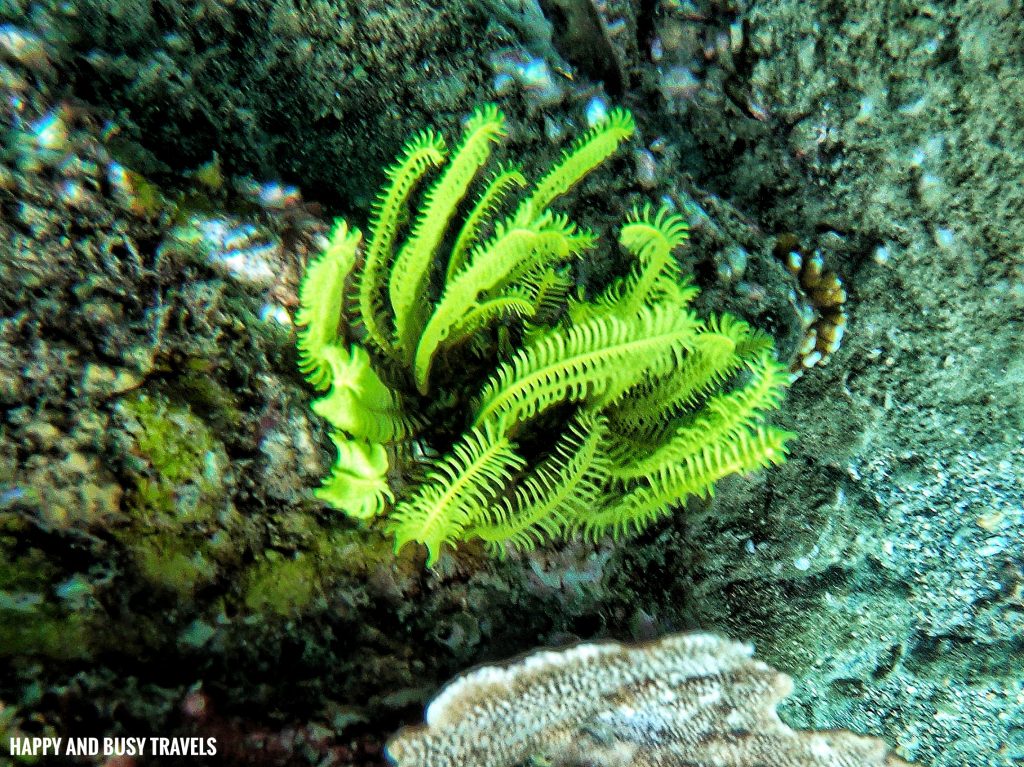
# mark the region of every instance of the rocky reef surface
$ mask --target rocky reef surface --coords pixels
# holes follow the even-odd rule
[[[381,742],[400,725],[415,722],[440,683],[472,664],[577,639],[647,639],[693,627],[756,643],[758,655],[797,681],[780,714],[793,728],[844,728],[885,738],[902,758],[937,767],[972,764],[1012,767],[1024,760],[1024,261],[1024,108],[1023,20],[1013,3],[588,1],[147,3],[15,1],[3,5],[0,32],[0,592],[0,743],[9,735],[198,735],[218,738],[223,764],[382,764]],[[364,221],[384,167],[406,137],[427,124],[451,132],[476,104],[496,100],[514,119],[509,152],[542,169],[580,129],[619,103],[633,110],[639,137],[573,195],[574,217],[606,236],[639,200],[665,200],[687,215],[693,234],[682,261],[701,287],[701,309],[734,312],[771,331],[799,375],[776,422],[800,434],[784,467],[722,482],[714,496],[635,538],[546,548],[495,562],[473,546],[444,554],[433,572],[411,548],[395,558],[386,539],[327,510],[311,494],[330,463],[329,441],[295,365],[293,315],[298,277],[336,214]],[[586,286],[617,266],[611,247],[580,265],[576,279]],[[846,292],[840,318],[817,272]]]

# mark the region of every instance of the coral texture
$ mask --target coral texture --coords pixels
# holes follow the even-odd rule
[[[751,658],[752,647],[707,634],[677,634],[648,644],[628,645],[611,642],[578,645],[563,651],[539,651],[509,665],[480,667],[451,682],[426,709],[426,725],[404,729],[389,741],[386,752],[395,767],[508,767],[524,763],[569,767],[736,767],[767,764],[776,767],[897,767],[906,763],[890,754],[882,741],[845,732],[794,731],[778,719],[774,706],[792,691],[790,678]]]

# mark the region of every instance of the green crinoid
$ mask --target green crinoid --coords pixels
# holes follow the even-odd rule
[[[589,300],[570,296],[569,264],[597,244],[597,237],[549,207],[635,132],[631,114],[618,109],[576,141],[515,205],[508,198],[528,184],[520,169],[503,165],[484,179],[476,179],[498,141],[506,134],[504,117],[495,105],[480,107],[466,123],[460,145],[450,153],[441,137],[428,129],[406,143],[375,203],[368,242],[344,221],[337,222],[326,251],[307,267],[300,291],[299,367],[323,395],[311,407],[332,425],[338,459],[317,496],[357,520],[385,517],[397,550],[409,542],[424,543],[432,566],[444,545],[479,537],[495,555],[577,533],[591,538],[643,528],[693,495],[709,495],[718,478],[782,461],[790,434],[764,423],[764,413],[778,405],[789,376],[774,359],[771,338],[729,314],[702,320],[688,307],[698,290],[680,275],[672,252],[688,237],[685,221],[665,208],[635,210],[621,229],[620,243],[633,260],[632,270]],[[404,225],[409,198],[428,171],[444,168],[422,195],[418,213]]]

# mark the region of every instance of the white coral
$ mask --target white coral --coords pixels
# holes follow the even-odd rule
[[[395,767],[512,767],[524,763],[543,763],[558,767],[741,767],[766,763],[778,767],[896,767],[902,763],[878,740],[845,732],[797,732],[780,721],[774,708],[792,689],[790,678],[751,658],[752,647],[707,634],[676,634],[652,643],[629,645],[614,642],[583,644],[561,651],[540,651],[506,665],[481,667],[453,680],[427,708],[425,725],[400,731],[388,744],[387,753]]]

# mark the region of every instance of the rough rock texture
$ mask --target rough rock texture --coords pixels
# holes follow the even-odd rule
[[[447,678],[470,664],[573,638],[648,637],[696,626],[756,641],[760,655],[800,681],[781,713],[792,726],[874,733],[920,764],[1014,766],[1024,757],[1022,619],[1024,304],[1024,161],[1022,19],[1018,2],[661,2],[592,4],[601,24],[567,30],[566,2],[448,3],[14,2],[3,5],[0,35],[3,153],[0,169],[0,559],[0,728],[32,735],[217,734],[228,762],[380,764],[380,742]],[[312,501],[308,493],[330,461],[327,439],[296,371],[288,318],[296,277],[331,214],[363,219],[385,164],[405,137],[429,122],[448,131],[476,103],[496,98],[518,127],[508,154],[543,168],[590,115],[612,104],[594,66],[569,71],[581,51],[548,50],[571,40],[631,84],[617,99],[635,112],[641,138],[603,173],[588,179],[571,203],[583,222],[605,233],[637,201],[667,196],[688,213],[694,232],[683,262],[695,271],[706,307],[737,312],[774,333],[787,351],[800,346],[807,307],[775,252],[780,240],[821,255],[846,283],[850,326],[839,353],[795,383],[779,423],[802,434],[786,467],[721,484],[711,505],[698,504],[637,539],[543,550],[495,564],[470,548],[426,575],[412,553],[395,560],[381,535],[350,526]],[[581,286],[599,277],[616,259],[611,248],[578,267]],[[609,45],[607,31],[624,28],[638,39]]]
[[[78,96],[130,115],[123,129],[160,157],[188,167],[207,161],[217,151],[230,171],[302,182],[304,190],[318,190],[317,198],[363,204],[352,195],[366,180],[358,172],[390,162],[392,148],[405,141],[407,124],[433,122],[451,126],[476,104],[483,56],[492,46],[472,6],[463,3],[313,2],[298,7],[293,1],[180,4],[171,0],[149,3],[78,0],[69,15],[54,9],[53,16],[78,54],[70,62]]]
[[[667,625],[721,626],[757,641],[767,660],[808,680],[782,712],[806,727],[843,722],[887,737],[903,754],[934,765],[1018,764],[1024,753],[1021,563],[1024,558],[1024,401],[1020,393],[1024,375],[1024,259],[1021,240],[1024,226],[1022,91],[1005,86],[1024,74],[1017,3],[972,4],[760,2],[741,12],[743,43],[733,54],[732,101],[715,102],[702,89],[683,115],[703,184],[726,198],[770,236],[792,231],[805,250],[818,249],[846,283],[851,320],[843,347],[827,366],[810,372],[790,390],[790,425],[803,436],[792,461],[771,477],[732,483],[717,505],[651,540],[622,577],[626,589],[649,581],[652,572],[669,587],[654,593],[640,588],[630,601]]]

